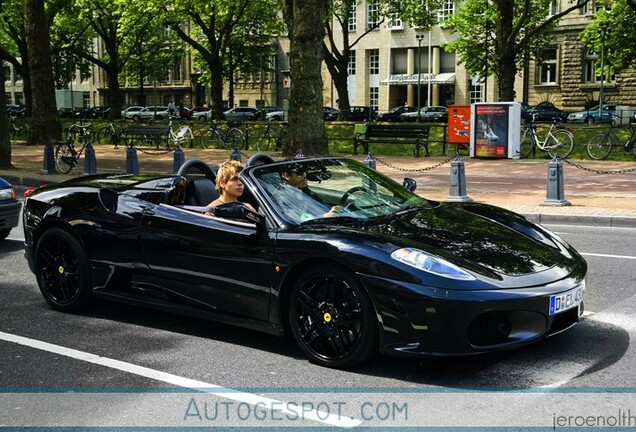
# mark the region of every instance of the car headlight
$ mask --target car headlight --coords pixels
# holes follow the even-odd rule
[[[426,272],[431,273],[436,275],[453,279],[464,280],[475,280],[476,278],[461,268],[441,258],[429,254],[418,249],[410,248],[404,248],[394,251],[391,255],[392,258],[400,262]]]
[[[16,199],[16,194],[14,189],[12,188],[9,188],[5,189],[1,189],[0,192],[0,200]]]

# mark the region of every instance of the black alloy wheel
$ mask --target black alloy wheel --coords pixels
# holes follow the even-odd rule
[[[35,268],[39,287],[46,301],[55,309],[65,311],[76,311],[85,308],[92,298],[90,283],[89,265],[81,245],[69,232],[59,228],[51,228],[43,234],[36,247],[35,258]]]
[[[373,306],[367,294],[349,272],[332,265],[318,265],[303,273],[291,291],[289,302],[289,322],[295,339],[310,361],[320,365],[337,368],[345,368],[354,366],[368,360],[376,354],[378,343],[378,327]]]

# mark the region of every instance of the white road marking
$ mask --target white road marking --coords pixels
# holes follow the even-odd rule
[[[615,255],[609,254],[588,253],[581,253],[581,255],[587,256],[591,256],[608,258],[627,259],[632,260],[636,260],[636,256]]]
[[[163,382],[173,385],[194,390],[224,398],[246,403],[254,406],[258,404],[262,407],[280,407],[280,409],[269,408],[270,410],[298,416],[298,412],[288,408],[288,404],[274,399],[267,398],[249,393],[230,389],[216,385],[179,376],[133,364],[37,340],[3,332],[0,332],[0,339],[9,342],[95,364]],[[359,420],[316,410],[303,411],[303,418],[339,427],[354,427],[362,424]]]

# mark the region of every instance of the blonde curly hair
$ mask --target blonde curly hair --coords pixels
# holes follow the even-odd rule
[[[219,193],[222,191],[221,182],[227,182],[232,177],[239,174],[243,169],[243,165],[239,161],[233,160],[229,160],[222,162],[216,175],[215,188]]]

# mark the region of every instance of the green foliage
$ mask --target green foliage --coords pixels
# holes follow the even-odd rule
[[[636,32],[634,32],[634,24],[636,20],[636,11],[627,5],[626,0],[615,0],[610,3],[611,9],[607,10],[602,9],[597,12],[594,20],[580,35],[581,39],[599,55],[603,51],[605,71],[606,75],[610,70],[617,72],[630,68],[636,67]]]

